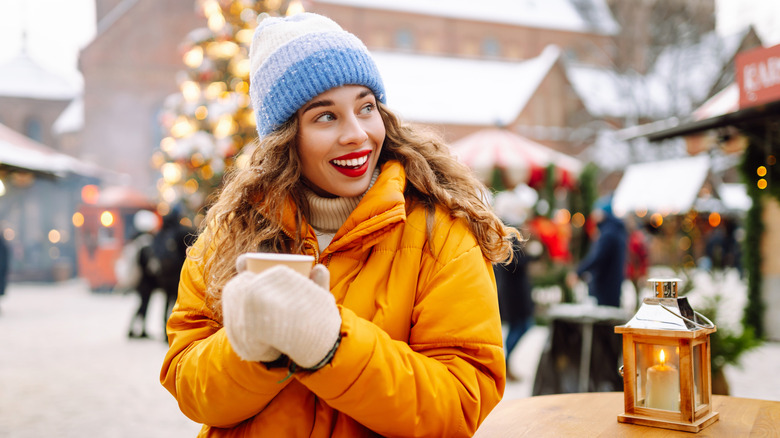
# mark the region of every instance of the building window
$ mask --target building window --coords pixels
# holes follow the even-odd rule
[[[501,54],[501,46],[498,40],[494,38],[489,37],[482,40],[481,51],[484,56],[489,57],[499,57]]]
[[[24,131],[26,136],[38,142],[43,142],[42,124],[37,118],[31,117],[25,123]]]
[[[395,44],[396,48],[410,50],[414,49],[415,39],[413,33],[408,29],[399,29],[395,34]]]

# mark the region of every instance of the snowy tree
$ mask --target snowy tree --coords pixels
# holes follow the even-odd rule
[[[255,119],[250,105],[249,92],[249,48],[258,18],[261,14],[284,15],[299,12],[302,8],[299,2],[287,0],[196,0],[196,6],[207,20],[207,27],[195,29],[190,32],[181,46],[184,68],[177,79],[180,91],[167,97],[160,116],[164,137],[153,157],[153,163],[162,173],[157,185],[162,201],[161,210],[177,205],[183,207],[184,213],[197,223],[201,218],[210,196],[220,185],[226,171],[248,159],[248,152],[256,137]]]
[[[591,92],[590,106],[597,102],[596,112],[613,121],[617,130],[657,122],[668,125],[689,120],[693,111],[733,79],[733,58],[739,51],[760,43],[752,30],[747,29],[729,36],[718,35],[715,31],[714,0],[606,0],[614,16],[620,24],[620,31],[614,38],[615,50],[612,58],[613,66],[609,69],[585,68],[579,65],[569,71],[577,74],[573,78],[578,89],[598,87],[598,94]],[[592,135],[587,140],[595,139],[583,158],[597,162],[604,170],[618,170],[630,163],[672,158],[687,155],[684,142],[679,138],[652,144],[642,138],[626,142],[617,137],[626,136],[626,132],[616,135],[608,129],[593,129],[592,124],[576,128],[575,133]]]
[[[622,28],[615,39],[616,52],[613,58],[616,69],[621,72],[633,70],[642,73],[647,72],[661,52],[670,46],[693,44],[702,36],[715,29],[715,0],[700,0],[696,1],[684,0],[606,0],[614,16]]]

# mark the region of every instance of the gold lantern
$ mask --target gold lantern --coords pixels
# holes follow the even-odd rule
[[[650,279],[655,293],[655,298],[646,298],[632,319],[624,325],[615,327],[615,332],[623,335],[623,365],[620,371],[623,377],[624,389],[625,413],[617,416],[619,422],[693,432],[697,432],[718,420],[718,413],[712,411],[710,334],[716,332],[716,327],[705,317],[692,309],[686,297],[677,297],[679,279]]]

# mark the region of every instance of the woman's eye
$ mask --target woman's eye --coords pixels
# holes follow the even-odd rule
[[[375,105],[371,103],[367,104],[361,108],[361,113],[363,114],[367,114],[373,111],[375,107]]]
[[[333,115],[329,113],[325,113],[316,118],[315,121],[320,122],[328,122],[334,120],[334,116]]]

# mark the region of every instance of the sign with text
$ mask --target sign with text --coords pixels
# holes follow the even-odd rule
[[[762,47],[742,52],[737,55],[735,60],[737,81],[739,85],[739,105],[740,109],[780,100],[780,44],[766,48]]]

